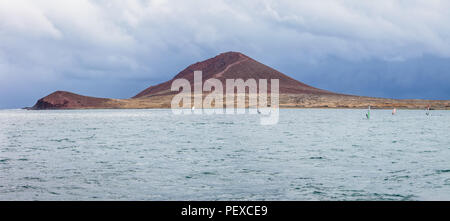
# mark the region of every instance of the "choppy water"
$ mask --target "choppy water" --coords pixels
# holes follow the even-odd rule
[[[394,117],[389,110],[371,110],[371,120],[364,119],[365,110],[300,109],[296,110],[281,110],[279,124],[272,126],[259,125],[259,115],[173,115],[170,110],[92,110],[46,111],[0,110],[0,200],[450,200],[450,111],[432,111],[432,116],[426,116],[423,110],[398,110]]]

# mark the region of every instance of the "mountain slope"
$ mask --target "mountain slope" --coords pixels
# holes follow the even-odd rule
[[[112,99],[103,98],[99,98],[84,96],[64,91],[57,91],[43,98],[39,99],[32,109],[57,109],[66,108],[70,109],[75,108],[94,108],[107,102]]]
[[[193,85],[194,71],[201,70],[203,77],[203,81],[212,78],[219,79],[225,86],[225,79],[241,79],[245,80],[252,78],[257,81],[260,79],[268,79],[268,89],[270,92],[270,79],[279,79],[279,83],[280,93],[301,94],[305,93],[310,94],[334,94],[334,93],[312,87],[287,76],[280,72],[252,59],[244,54],[237,52],[227,52],[201,62],[196,63],[189,66],[178,74],[172,80],[147,88],[132,98],[139,98],[157,95],[176,93],[170,91],[170,86],[175,79],[183,78],[189,80]]]

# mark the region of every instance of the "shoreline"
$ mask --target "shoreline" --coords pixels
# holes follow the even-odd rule
[[[20,110],[39,111],[43,111],[48,110],[52,111],[61,110],[170,110],[173,108],[163,108],[159,107],[149,108],[63,108],[57,109],[59,108],[47,109],[35,109],[28,107],[24,107],[24,108],[2,109],[0,109],[1,110]],[[365,110],[368,108],[360,107],[292,107],[288,106],[290,107],[279,107],[279,109],[325,109],[346,110]],[[380,108],[375,106],[371,106],[371,110],[390,110],[396,108],[394,109],[401,110],[427,110],[424,108],[401,108],[395,107],[387,108]],[[446,111],[450,110],[450,107],[446,109],[442,108],[430,108],[430,110],[442,110]],[[195,108],[198,109],[221,109],[219,108]],[[243,108],[246,109],[256,109],[254,108]],[[182,109],[184,108],[180,108],[178,109]],[[189,108],[185,108],[183,109],[187,109]],[[221,108],[224,109],[226,108]]]

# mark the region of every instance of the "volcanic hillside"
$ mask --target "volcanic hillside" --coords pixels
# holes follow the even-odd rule
[[[174,93],[170,89],[172,82],[176,79],[184,78],[190,81],[193,89],[194,71],[202,70],[202,79],[204,81],[210,78],[215,78],[220,80],[225,87],[225,79],[241,79],[246,80],[250,78],[255,79],[257,83],[259,79],[267,79],[268,84],[267,88],[270,93],[270,79],[279,79],[279,92],[285,94],[332,94],[334,93],[312,87],[287,76],[282,73],[259,62],[239,52],[227,52],[201,62],[196,63],[189,66],[175,76],[172,80],[147,88],[132,98],[140,98],[157,95],[169,94]]]

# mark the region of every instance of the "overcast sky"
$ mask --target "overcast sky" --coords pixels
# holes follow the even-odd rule
[[[226,51],[239,51],[294,78],[310,85],[342,93],[395,98],[417,98],[450,99],[450,2],[429,0],[387,1],[287,1],[274,0],[256,1],[203,0],[199,1],[124,1],[102,0],[95,1],[79,0],[50,1],[38,0],[0,0],[0,108],[17,108],[34,105],[36,100],[56,90],[65,90],[91,96],[128,98],[149,86],[169,79],[190,64],[209,58]]]

